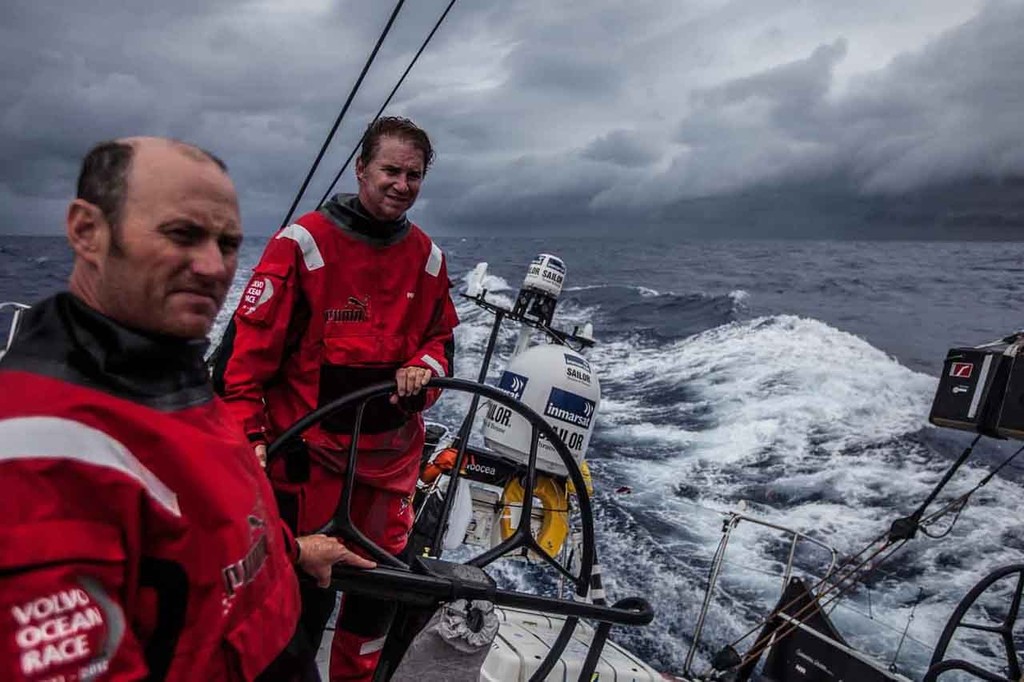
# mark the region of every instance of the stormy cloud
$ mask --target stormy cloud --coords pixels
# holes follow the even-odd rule
[[[413,216],[433,233],[497,229],[582,229],[604,225],[688,225],[717,234],[740,220],[739,209],[799,213],[802,206],[824,213],[897,202],[926,206],[952,194],[963,197],[981,186],[985,197],[1020,196],[1024,164],[1024,42],[1024,3],[1019,0],[818,3],[640,0],[459,2],[387,112],[411,117],[431,133],[439,152]],[[58,233],[82,153],[96,141],[127,134],[168,134],[208,147],[227,160],[238,187],[248,231],[267,234],[278,225],[390,11],[389,4],[316,0],[281,3],[269,0],[55,3],[7,0],[0,36],[0,231],[31,234]],[[302,206],[312,208],[447,2],[426,0],[406,4]],[[1012,230],[1020,205],[1010,199],[998,214]],[[754,228],[770,235],[782,218]],[[349,171],[339,188],[350,191],[355,183]]]

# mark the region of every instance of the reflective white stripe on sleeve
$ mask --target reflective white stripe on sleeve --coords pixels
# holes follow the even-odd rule
[[[117,471],[139,482],[151,498],[175,516],[181,516],[177,496],[121,443],[101,431],[76,421],[53,417],[26,417],[20,418],[0,419],[0,463],[25,459],[61,459],[80,462]]]
[[[377,652],[382,650],[386,640],[386,635],[376,639],[368,641],[362,644],[358,655],[363,656]]]
[[[279,232],[276,239],[286,238],[295,241],[301,248],[304,262],[307,270],[312,271],[316,270],[324,266],[324,261],[320,251],[313,237],[305,227],[295,222]]]
[[[425,354],[420,359],[433,370],[437,376],[442,377],[446,376],[443,366],[435,359],[429,355]]]
[[[425,269],[428,274],[434,277],[438,277],[443,259],[443,252],[437,245],[431,242],[431,252],[427,261]]]

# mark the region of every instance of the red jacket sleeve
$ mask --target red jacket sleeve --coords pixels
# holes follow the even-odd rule
[[[421,345],[405,365],[410,366],[428,368],[436,377],[448,377],[454,375],[454,329],[459,323],[458,315],[450,294],[450,284],[445,260],[443,258],[437,278],[437,293],[434,313]],[[432,390],[427,393],[426,407],[430,406],[440,397],[440,391]]]
[[[267,441],[268,424],[264,401],[265,385],[278,373],[289,337],[294,310],[299,299],[301,255],[295,242],[289,239],[272,238],[268,244],[249,282],[243,291],[225,337],[222,350],[228,356],[223,368],[223,376],[216,379],[222,386],[222,398],[251,441]]]
[[[116,524],[117,509],[132,510],[121,515],[138,517],[138,501],[129,506],[130,482],[95,487],[106,492],[103,514],[81,506],[84,499],[94,508],[96,499],[83,497],[80,489],[90,482],[91,467],[64,462],[60,473],[40,462],[0,464],[0,475],[4,482],[5,523],[0,527],[0,642],[0,679],[7,681],[71,679],[122,680],[144,679],[148,671],[136,630],[145,626],[126,616],[125,592],[134,561],[125,546],[126,527]]]

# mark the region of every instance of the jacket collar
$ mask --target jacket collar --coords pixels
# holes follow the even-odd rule
[[[335,194],[319,211],[341,229],[362,240],[378,246],[387,246],[402,240],[410,232],[411,224],[406,216],[394,221],[380,221],[367,212],[355,194]]]
[[[41,302],[26,313],[10,350],[0,363],[0,369],[25,369],[100,390],[161,409],[177,409],[207,401],[214,396],[203,357],[208,344],[206,340],[188,340],[149,334],[128,328],[96,311],[68,292],[63,292]]]

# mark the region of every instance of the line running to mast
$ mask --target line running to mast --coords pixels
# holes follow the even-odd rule
[[[324,155],[349,108],[370,67],[375,59],[384,40],[390,31],[403,5],[406,0],[398,0],[385,27],[380,35],[359,76],[336,119],[307,175],[294,199],[288,212],[281,224],[281,228],[286,227],[294,214],[296,209]]]
[[[394,96],[445,19],[457,0],[451,0],[441,15],[398,81],[372,120],[371,124],[377,120],[389,104]],[[347,159],[322,197],[318,205],[322,205],[326,202],[334,188],[353,159],[361,144],[361,139],[353,148]]]

